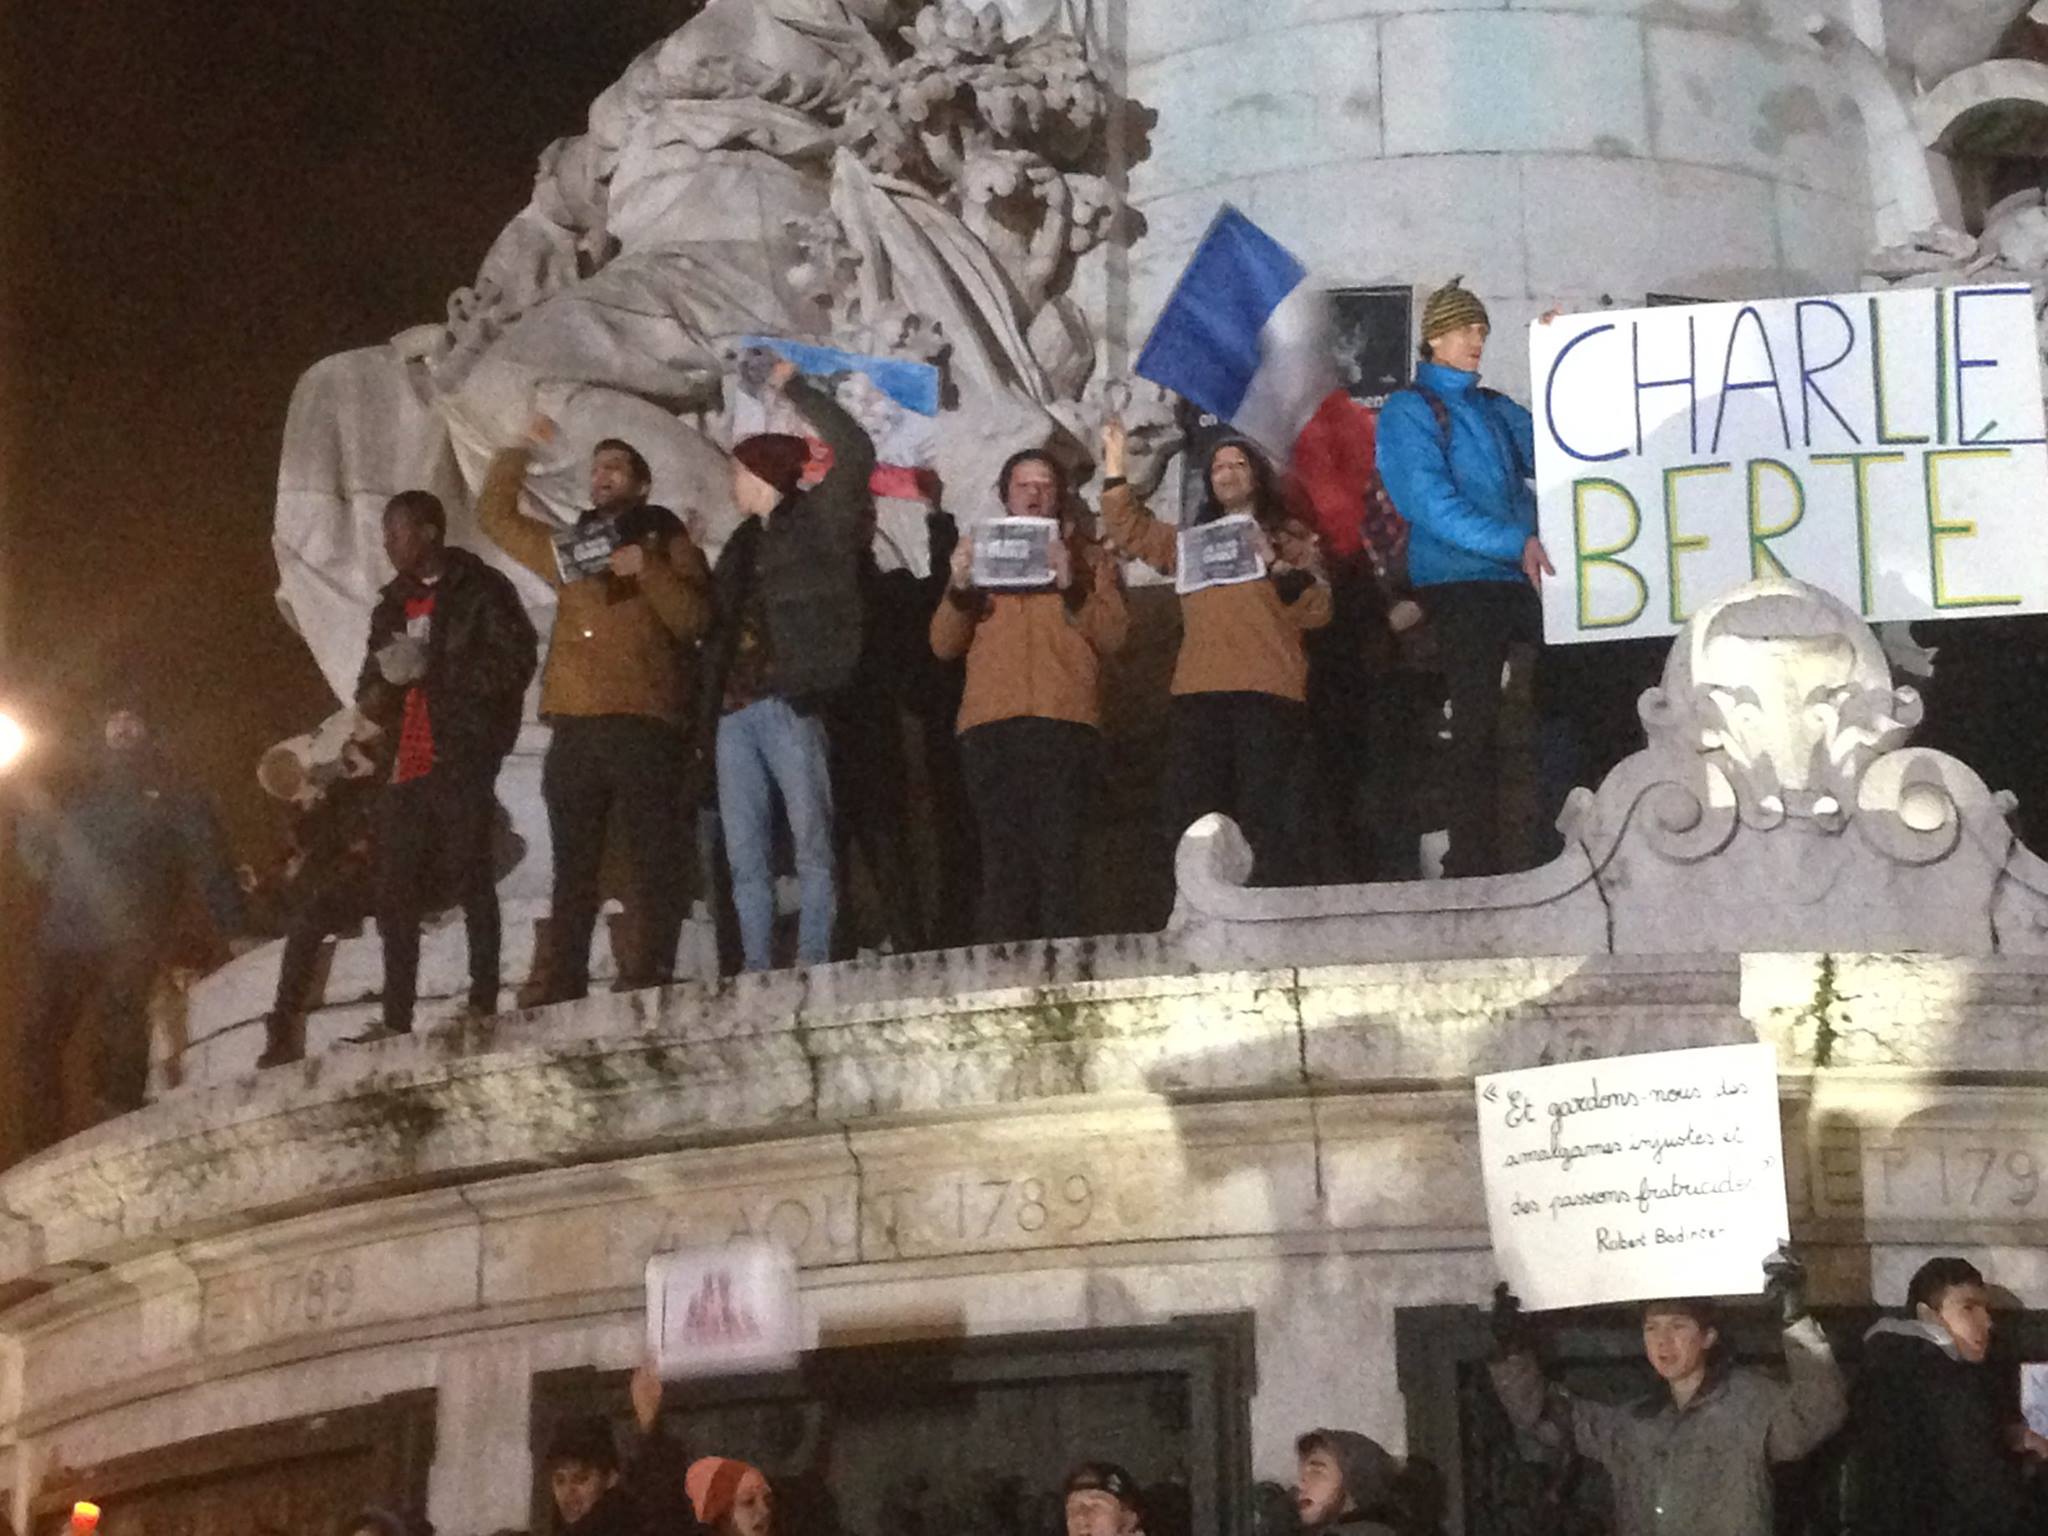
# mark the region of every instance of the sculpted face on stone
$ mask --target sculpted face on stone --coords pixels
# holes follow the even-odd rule
[[[1918,697],[1911,689],[1895,689],[1880,644],[1859,617],[1836,599],[1800,582],[1756,582],[1702,609],[1672,649],[1658,711],[1645,711],[1654,740],[1711,758],[1727,774],[1748,814],[1769,824],[1788,819],[1831,830],[1842,826],[1855,802],[1856,784],[1873,758],[1902,744],[1921,715]]]

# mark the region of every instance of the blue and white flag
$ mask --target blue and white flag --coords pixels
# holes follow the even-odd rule
[[[1135,366],[1137,374],[1174,391],[1284,459],[1293,453],[1297,440],[1338,384],[1326,297],[1293,255],[1234,207],[1226,204],[1212,221],[1155,324]]]

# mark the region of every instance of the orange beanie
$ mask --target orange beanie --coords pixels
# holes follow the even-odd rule
[[[741,1491],[753,1484],[768,1486],[766,1477],[756,1467],[735,1458],[706,1457],[694,1461],[686,1471],[685,1488],[699,1521],[706,1525],[714,1525],[730,1514]]]

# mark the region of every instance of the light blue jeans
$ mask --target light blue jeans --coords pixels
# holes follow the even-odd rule
[[[800,890],[798,962],[805,965],[829,961],[836,914],[836,891],[833,810],[826,731],[821,716],[801,713],[779,698],[769,698],[722,717],[715,748],[719,803],[745,970],[771,970],[775,904],[773,869],[775,799],[779,796],[788,817]]]

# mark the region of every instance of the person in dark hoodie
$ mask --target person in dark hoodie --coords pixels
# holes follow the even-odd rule
[[[538,637],[510,580],[467,550],[446,547],[446,509],[432,492],[408,489],[389,499],[383,518],[384,546],[397,575],[383,590],[372,614],[366,653],[357,688],[357,707],[394,745],[376,815],[376,903],[384,963],[382,1019],[352,1043],[372,1043],[411,1031],[416,998],[421,914],[428,909],[431,871],[463,908],[469,955],[468,1011],[477,1018],[496,1013],[500,984],[501,927],[492,850],[496,777],[519,732],[526,688],[537,666]]]
[[[1302,1435],[1296,1443],[1298,1465],[1295,1495],[1302,1530],[1312,1533],[1331,1531],[1354,1536],[1400,1536],[1402,1524],[1395,1490],[1399,1468],[1395,1458],[1375,1441],[1357,1432],[1319,1428]]]
[[[2010,1536],[2043,1528],[2042,1512],[2027,1479],[2027,1461],[2048,1456],[2048,1442],[2020,1423],[1986,1363],[1994,1329],[1981,1272],[1961,1257],[1939,1257],[1926,1262],[1909,1281],[1905,1318],[1883,1318],[1865,1336],[1862,1366],[1852,1398],[1853,1441],[1847,1490],[1849,1519],[1857,1536]]]
[[[796,959],[804,966],[829,961],[839,904],[826,710],[855,677],[863,649],[863,604],[859,581],[860,553],[874,521],[871,487],[876,451],[866,432],[827,394],[801,379],[794,364],[757,350],[742,358],[741,381],[783,394],[820,436],[832,459],[818,483],[802,488],[811,445],[793,434],[757,434],[734,445],[733,486],[742,521],[722,551],[713,575],[717,614],[700,701],[706,733],[714,733],[718,804],[745,969],[758,972],[772,968],[774,919],[774,807],[778,798],[788,820],[801,899]]]
[[[1495,1392],[1534,1460],[1572,1452],[1602,1463],[1614,1483],[1617,1536],[1772,1536],[1772,1464],[1802,1459],[1837,1432],[1848,1414],[1844,1381],[1825,1335],[1806,1310],[1804,1269],[1783,1250],[1765,1263],[1768,1290],[1780,1310],[1788,1382],[1729,1365],[1720,1350],[1719,1316],[1711,1302],[1695,1299],[1652,1301],[1643,1308],[1644,1353],[1661,1381],[1657,1390],[1631,1405],[1596,1403],[1546,1384],[1520,1327],[1519,1302],[1502,1284],[1495,1292],[1494,1330],[1500,1351],[1491,1368]]]
[[[67,1040],[83,1020],[97,1018],[99,1037],[91,1085],[99,1113],[121,1113],[141,1107],[147,1090],[150,1041],[147,1007],[150,991],[174,944],[182,905],[191,891],[203,897],[219,936],[234,942],[246,933],[247,910],[210,800],[184,782],[161,752],[138,703],[119,699],[102,716],[104,751],[87,783],[59,809],[33,811],[22,823],[18,848],[25,871],[43,887],[42,915],[35,942],[35,991],[22,1037],[23,1104],[39,1141],[56,1140],[63,1131],[60,1063]]]
[[[628,1456],[621,1458],[609,1419],[595,1414],[564,1420],[550,1438],[544,1462],[554,1512],[556,1536],[704,1536],[686,1489],[687,1458],[680,1446],[662,1433],[659,1420],[664,1391],[662,1381],[650,1366],[642,1366],[632,1377],[630,1388],[635,1424]]]

